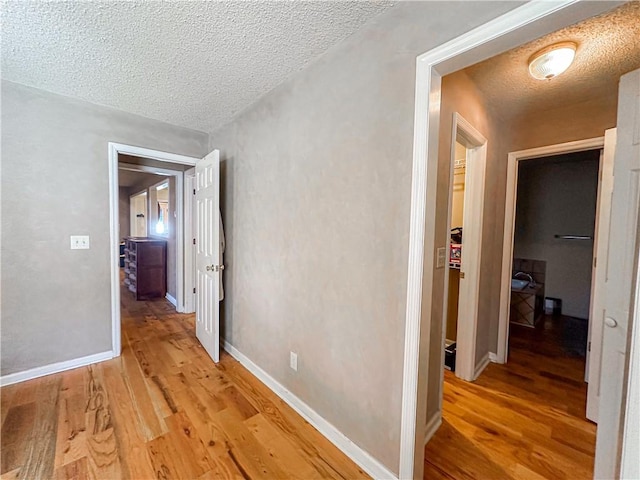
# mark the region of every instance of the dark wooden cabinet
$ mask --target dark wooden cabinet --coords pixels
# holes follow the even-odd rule
[[[137,301],[157,297],[165,297],[167,290],[166,265],[167,241],[149,238],[131,237],[125,239],[124,260],[124,271],[125,275],[124,282],[127,287],[134,295]]]

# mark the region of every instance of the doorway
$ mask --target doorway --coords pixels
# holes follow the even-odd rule
[[[420,447],[424,437],[416,432],[424,432],[427,424],[437,426],[437,411],[423,416],[422,403],[433,384],[426,386],[431,381],[434,355],[429,352],[429,348],[444,349],[444,344],[433,338],[433,332],[441,333],[434,326],[431,313],[439,299],[433,296],[434,280],[432,274],[440,257],[436,237],[430,235],[437,230],[435,194],[440,180],[437,176],[437,140],[439,133],[440,92],[442,76],[483,60],[492,55],[523,44],[535,38],[609,10],[611,5],[598,10],[594,4],[581,3],[579,7],[568,2],[543,8],[543,4],[523,6],[506,15],[419,57],[416,76],[416,115],[414,145],[414,165],[412,185],[412,209],[410,235],[407,307],[407,323],[405,331],[405,360],[400,475],[409,477],[422,469],[422,460],[415,449]],[[600,456],[616,457],[609,444],[598,449]],[[497,210],[496,214],[499,219],[504,212]],[[427,358],[431,360],[430,365],[421,360]],[[487,320],[498,319],[497,314]],[[563,15],[556,15],[561,10]]]
[[[505,245],[513,245],[511,265],[507,353],[510,347],[531,353],[532,357],[549,363],[549,368],[580,384],[587,379],[588,341],[593,283],[596,229],[603,221],[596,222],[598,192],[601,165],[602,148],[572,153],[533,158],[519,162],[513,238]]]
[[[109,143],[110,203],[111,247],[111,263],[112,344],[114,356],[119,356],[121,351],[121,267],[123,250],[121,230],[123,223],[120,217],[122,202],[119,188],[121,172],[144,174],[149,178],[143,189],[147,195],[139,195],[141,201],[146,196],[145,217],[140,217],[140,222],[146,224],[146,234],[144,238],[155,238],[167,243],[166,260],[174,265],[172,269],[175,273],[173,277],[175,295],[167,295],[167,300],[172,303],[178,312],[183,312],[185,308],[185,289],[193,289],[194,279],[185,275],[185,235],[184,230],[185,216],[189,216],[190,212],[184,212],[184,179],[183,172],[193,167],[198,159],[175,154],[121,144]],[[169,212],[169,195],[175,200],[175,212]],[[173,246],[169,248],[170,238],[174,239]],[[158,233],[158,228],[164,231]],[[170,186],[174,187],[173,194]]]
[[[447,235],[444,240],[446,260],[436,266],[445,268],[445,292],[443,302],[443,318],[444,366],[454,371],[459,378],[470,381],[476,379],[488,362],[488,357],[481,368],[476,367],[476,341],[480,284],[480,268],[482,256],[482,233],[484,209],[487,139],[469,122],[457,112],[453,114],[451,138],[452,142],[449,180],[448,223]]]

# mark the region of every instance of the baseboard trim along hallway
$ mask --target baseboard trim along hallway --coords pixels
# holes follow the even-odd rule
[[[21,382],[81,367],[107,360],[114,358],[113,351],[107,351],[78,358],[51,364],[7,375],[0,377],[0,387],[10,385]]]
[[[397,480],[397,476],[369,454],[358,446],[308,405],[296,396],[228,342],[224,341],[222,345],[225,350],[243,366],[263,383],[315,428],[325,437],[366,472],[375,479],[384,479]]]

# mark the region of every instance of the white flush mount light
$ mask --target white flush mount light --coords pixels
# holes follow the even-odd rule
[[[529,60],[529,71],[532,77],[539,80],[548,80],[559,75],[568,69],[574,59],[577,46],[574,42],[562,42],[547,47],[535,53]]]

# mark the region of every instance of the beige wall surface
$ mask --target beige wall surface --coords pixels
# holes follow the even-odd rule
[[[109,192],[107,143],[111,141],[199,157],[206,153],[209,135],[9,82],[2,81],[2,253],[2,306],[2,375],[111,350]],[[69,250],[69,236],[74,234],[90,234],[90,250]]]
[[[514,243],[514,257],[546,261],[545,296],[562,299],[562,314],[587,319],[589,314],[591,286],[591,273],[594,241],[556,239],[555,234],[593,236],[594,232],[600,151],[590,151],[575,154],[520,162]]]
[[[491,214],[492,204],[497,177],[495,171],[498,162],[497,158],[505,137],[499,127],[501,120],[487,104],[483,95],[464,70],[443,77],[439,134],[437,208],[435,238],[436,247],[444,247],[449,234],[448,229],[447,205],[449,200],[451,168],[453,114],[457,112],[463,117],[487,139],[487,164],[485,194],[485,212],[482,236],[483,249],[481,262],[480,285],[480,297],[476,346],[476,365],[489,353],[491,317],[492,313],[490,300],[495,286],[486,281],[493,275],[496,269],[492,256],[485,254],[484,246],[492,244],[494,232],[490,225],[494,220]],[[443,316],[447,307],[444,295],[445,268],[433,271],[432,324],[432,346],[430,364],[430,378],[439,374],[443,367],[440,356],[443,346],[436,342],[442,338]],[[427,421],[438,409],[439,391],[433,387],[428,394]]]
[[[119,231],[120,233],[119,238],[123,238],[130,235],[130,207],[129,196],[130,198],[129,188],[125,187],[119,187]]]
[[[517,7],[518,3],[452,2],[404,2],[397,5],[260,100],[228,126],[212,133],[210,147],[222,149],[222,204],[227,240],[223,329],[225,339],[391,470],[398,470],[411,179],[416,56],[504,12]],[[298,373],[288,367],[290,350],[299,353]],[[438,356],[433,382],[439,382],[440,360]]]

